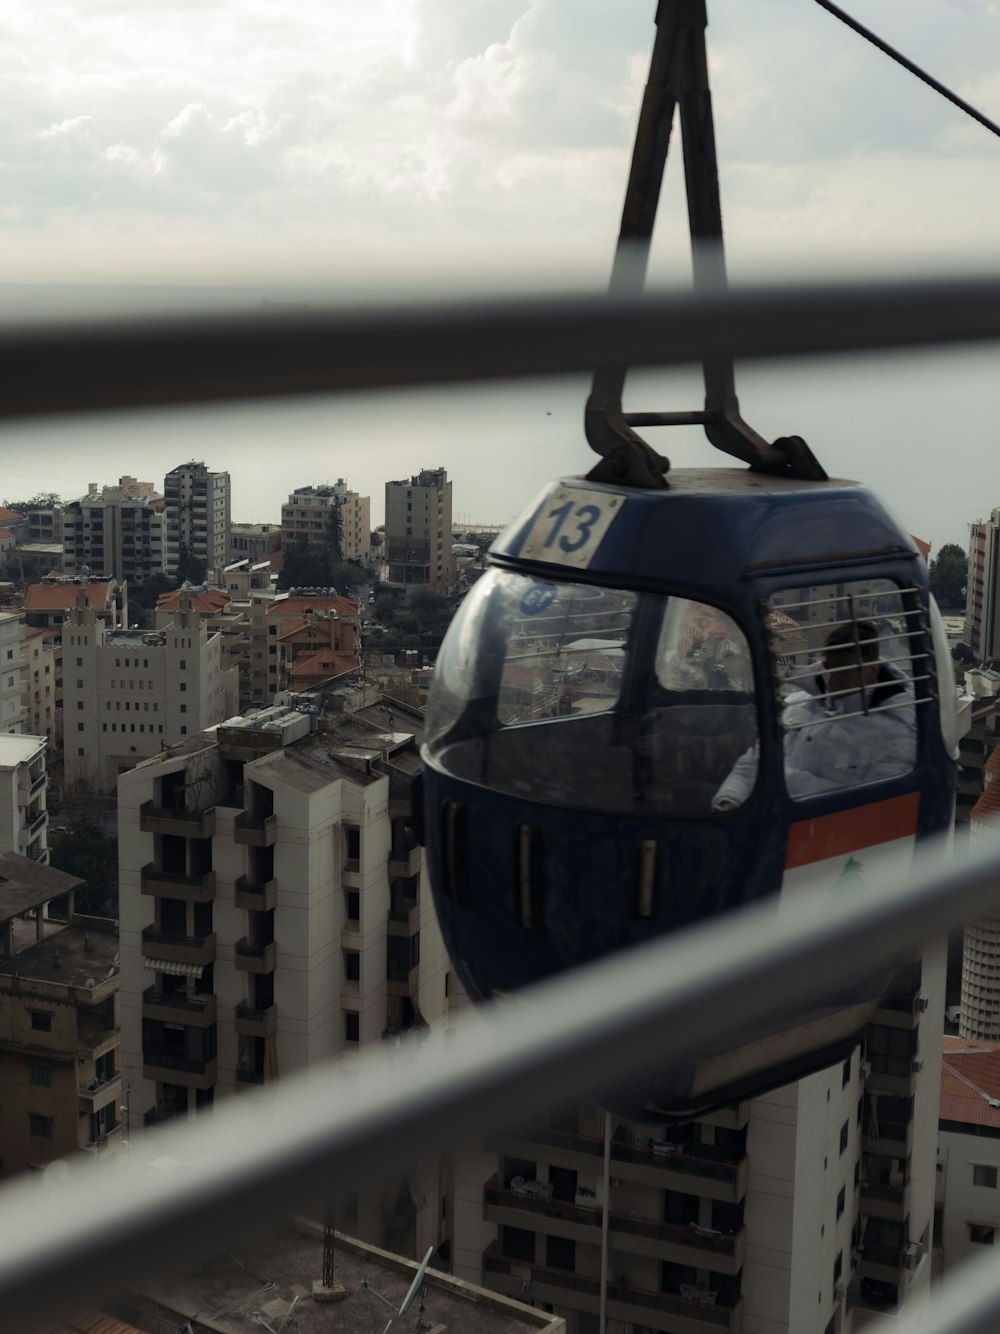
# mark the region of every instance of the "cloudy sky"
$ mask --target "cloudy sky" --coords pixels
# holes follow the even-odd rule
[[[326,286],[492,284],[606,280],[652,33],[653,0],[299,0],[11,0],[0,13],[0,238],[7,281],[308,283]],[[995,256],[1000,199],[1000,143],[809,0],[711,0],[709,37],[728,244],[735,277],[798,266],[987,263]],[[1000,121],[1000,4],[972,0],[844,0],[851,12],[988,114]],[[658,272],[669,278],[684,252],[679,170],[672,170],[657,245]]]

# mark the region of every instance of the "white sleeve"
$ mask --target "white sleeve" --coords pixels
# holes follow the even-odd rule
[[[759,746],[755,744],[742,754],[736,761],[732,769],[715,794],[712,803],[712,809],[717,810],[722,802],[731,802],[737,805],[743,804],[752,790],[756,780],[759,763]]]

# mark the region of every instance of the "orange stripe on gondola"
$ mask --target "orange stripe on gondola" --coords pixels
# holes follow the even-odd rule
[[[911,793],[794,824],[789,829],[785,868],[790,869],[816,863],[829,858],[847,855],[852,852],[916,834],[919,808],[919,793]]]

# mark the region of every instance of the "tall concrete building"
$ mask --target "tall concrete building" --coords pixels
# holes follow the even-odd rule
[[[0,613],[0,734],[19,734],[25,730],[26,716],[21,668],[22,656],[22,635],[21,630],[23,619],[21,613]]]
[[[238,671],[223,666],[221,634],[211,633],[197,612],[190,592],[182,591],[179,609],[168,627],[156,631],[110,630],[100,623],[92,606],[74,607],[63,630],[64,763],[66,784],[83,781],[101,790],[113,790],[118,774],[186,736],[191,736],[235,713],[238,687]]]
[[[231,525],[231,497],[230,474],[224,471],[214,472],[209,470],[204,462],[191,462],[177,466],[166,474],[164,484],[164,510],[166,522],[166,546],[165,569],[168,574],[176,573],[180,560],[191,557],[205,561],[208,572],[225,565],[229,560]]]
[[[424,588],[449,597],[455,590],[455,564],[452,552],[452,485],[443,468],[426,469],[406,480],[386,482],[385,499],[385,557],[389,584],[403,589]]]
[[[865,1319],[926,1301],[930,1277],[945,960],[943,948],[900,970],[868,1027],[865,1043],[844,1062],[770,1093],[689,1122],[651,1129],[580,1103],[491,1138],[483,1153],[462,1152],[455,1171],[454,1272],[510,1295],[519,1294],[565,1318],[569,1334],[597,1334],[603,1279],[607,1314],[619,1334],[703,1334],[720,1328],[744,1334],[817,1334],[861,1327]],[[601,1260],[606,1206],[607,1258]]]
[[[963,639],[979,661],[1000,659],[1000,508],[993,510],[989,520],[970,525],[969,551],[968,555],[966,617]]]
[[[166,524],[162,498],[150,483],[139,482],[132,476],[122,476],[117,486],[99,488],[91,482],[86,496],[68,503],[63,509],[64,571],[72,576],[90,573],[111,577],[116,580],[141,583],[165,572],[166,546]]]
[[[965,924],[964,931],[959,1029],[962,1039],[1000,1041],[1000,915],[992,917],[981,917]],[[983,791],[970,814],[970,842],[974,849],[986,850],[1000,841],[1000,747],[996,747],[982,769]]]
[[[1000,1043],[945,1036],[942,1068],[935,1248],[939,1271],[946,1273],[955,1266],[984,1252],[984,1247],[996,1247],[1000,1230]]]
[[[339,511],[341,523],[341,548],[344,559],[355,559],[366,563],[370,558],[370,499],[348,489],[344,479],[338,479],[337,483],[296,488],[281,509],[281,539],[283,549],[298,543],[321,545],[328,539],[331,512],[335,509]]]
[[[119,786],[123,1060],[132,1091],[130,1106],[134,1125],[204,1113],[216,1099],[338,1057],[349,1065],[370,1048],[419,1036],[446,1013],[446,958],[423,875],[423,855],[406,829],[410,786],[419,766],[415,716],[368,707],[352,714],[274,708],[190,738],[121,776]],[[347,1230],[392,1249],[419,1250],[425,1236],[436,1238],[442,1208],[435,1172],[417,1189],[363,1192],[337,1220]]]
[[[48,863],[47,829],[48,825],[47,804],[48,779],[46,761],[47,737],[26,735],[0,735],[0,853],[12,852],[41,863]]]

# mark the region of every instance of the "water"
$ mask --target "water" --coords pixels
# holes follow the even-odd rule
[[[234,522],[279,522],[281,504],[294,487],[344,478],[353,489],[371,496],[373,525],[383,521],[384,482],[443,465],[453,482],[454,516],[470,522],[503,522],[513,517],[550,477],[589,470],[594,458],[583,439],[582,416],[589,380],[578,376],[453,390],[425,390],[145,413],[131,412],[73,419],[3,425],[0,497],[11,500],[54,489],[66,500],[84,493],[90,481],[111,485],[124,472],[161,485],[166,470],[196,458],[232,474]],[[1000,384],[994,347],[901,354],[884,354],[740,367],[736,380],[744,416],[764,436],[802,434],[831,475],[862,480],[878,492],[909,531],[938,548],[949,541],[966,546],[968,525],[1000,504],[1000,475],[995,438],[1000,412]],[[647,409],[699,407],[703,396],[697,372],[633,375],[627,385],[626,406]],[[724,461],[694,428],[649,432],[647,437],[679,466]]]

